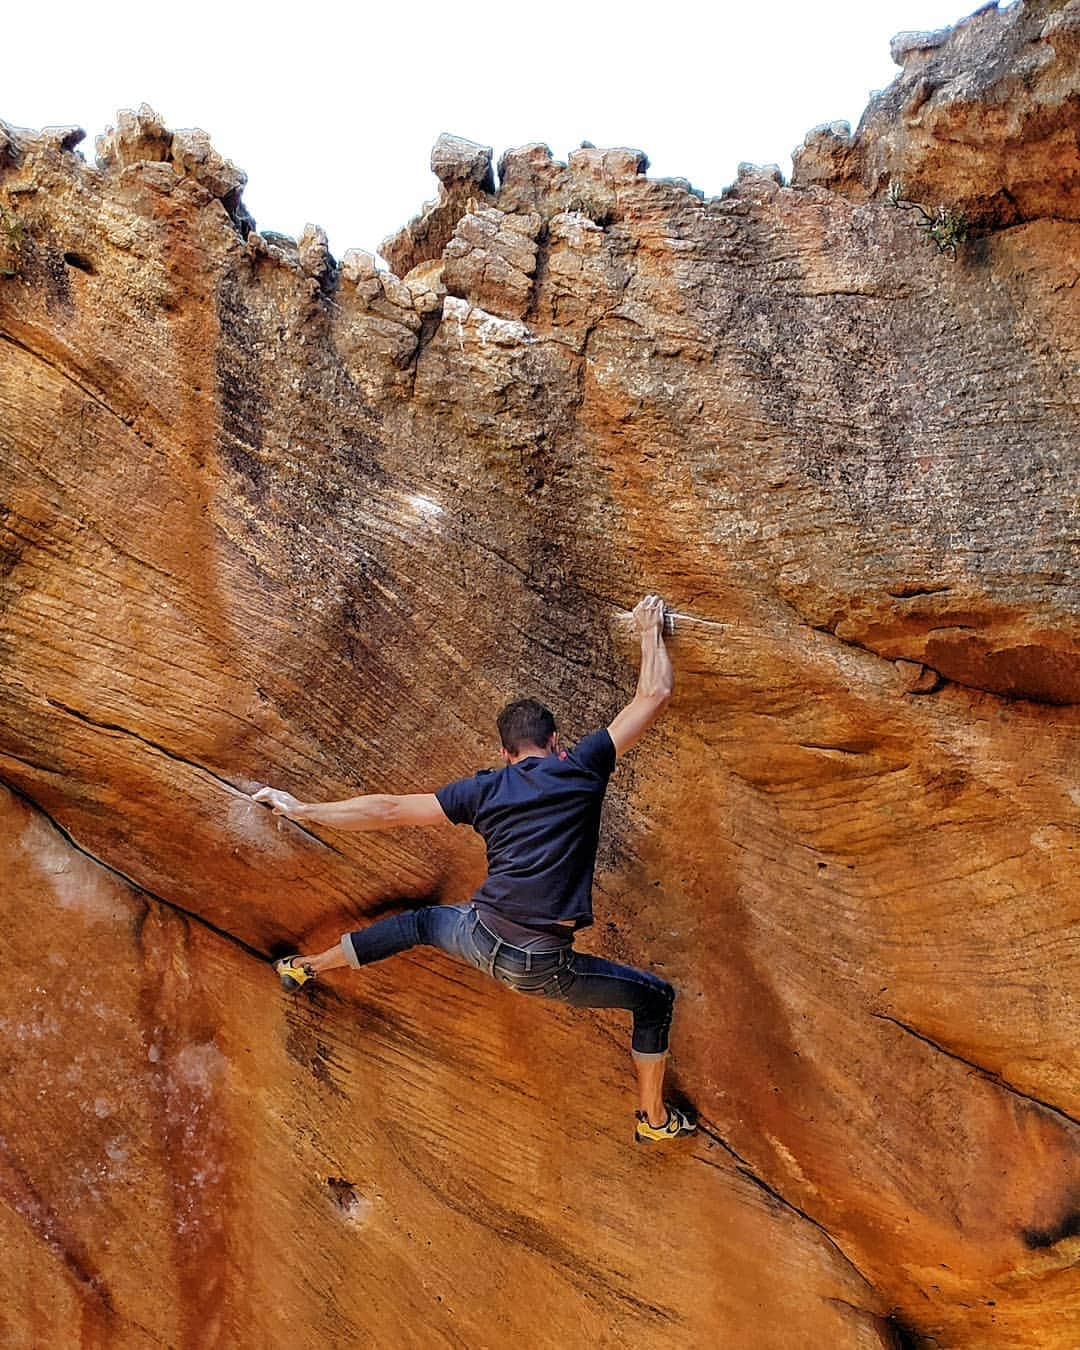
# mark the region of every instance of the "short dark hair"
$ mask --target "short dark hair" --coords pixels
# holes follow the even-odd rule
[[[497,723],[502,745],[511,754],[517,754],[523,745],[533,745],[543,748],[556,730],[555,720],[551,711],[535,699],[527,698],[514,701],[505,706],[498,716]]]

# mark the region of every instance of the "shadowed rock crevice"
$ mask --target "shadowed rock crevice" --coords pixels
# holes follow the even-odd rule
[[[1072,1126],[1080,1128],[1080,1120],[1053,1103],[1031,1095],[1008,1081],[1000,1073],[976,1063],[896,1018],[882,1013],[872,1013],[875,1019],[890,1023],[935,1051],[969,1067],[982,1077],[1012,1094],[1029,1102]]]
[[[915,670],[914,683],[909,692],[934,692],[943,679],[995,697],[1024,700],[1055,706],[1068,706],[1080,703],[1080,655],[1074,653],[1068,634],[1062,634],[1060,647],[1031,642],[1021,643],[1002,649],[992,639],[972,631],[972,625],[953,623],[925,627],[922,634],[897,635],[887,653],[864,637],[863,641],[852,635],[852,625],[846,622],[844,632],[838,631],[840,620],[824,624],[812,624],[816,631],[828,633],[842,642],[888,661],[906,664]]]
[[[1072,1210],[1051,1227],[1044,1229],[1026,1229],[1021,1233],[1025,1244],[1034,1251],[1053,1247],[1067,1239],[1080,1236],[1080,1211]]]

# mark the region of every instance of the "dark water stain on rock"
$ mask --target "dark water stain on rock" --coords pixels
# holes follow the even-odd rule
[[[1073,1210],[1067,1213],[1054,1224],[1044,1228],[1026,1228],[1021,1230],[1021,1237],[1027,1247],[1032,1250],[1041,1250],[1048,1249],[1069,1238],[1080,1236],[1080,1210]]]

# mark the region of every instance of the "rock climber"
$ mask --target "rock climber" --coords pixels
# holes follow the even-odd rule
[[[318,954],[288,956],[274,965],[284,988],[293,993],[333,968],[365,965],[419,945],[434,947],[481,970],[513,990],[578,1006],[627,1009],[633,1017],[632,1054],[640,1092],[634,1135],[639,1142],[664,1141],[695,1132],[696,1120],[663,1100],[663,1086],[675,990],[658,976],[574,950],[574,933],[593,922],[591,895],[603,797],[617,758],[630,750],[653,724],[671,697],[673,676],[664,638],[664,605],[657,595],[648,595],[632,611],[642,652],[636,694],[607,727],[593,732],[564,752],[551,711],[532,698],[511,702],[497,717],[503,768],[483,770],[431,793],[394,796],[374,794],[328,803],[305,803],[280,790],[264,786],[253,798],[292,820],[354,831],[376,831],[408,826],[467,824],[483,837],[487,850],[488,876],[467,903],[423,907],[382,919],[342,936],[339,944]]]

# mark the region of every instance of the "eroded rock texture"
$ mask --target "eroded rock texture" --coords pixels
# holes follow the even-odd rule
[[[795,156],[794,183],[805,186],[820,183],[861,201],[884,195],[891,180],[902,181],[916,197],[944,203],[962,203],[969,218],[990,229],[1045,217],[1075,219],[1080,215],[1080,147],[1076,134],[1080,97],[1076,75],[1080,38],[1080,4],[1073,0],[1027,0],[1000,11],[992,1],[951,31],[899,34],[892,42],[892,56],[904,73],[871,101],[854,136],[845,122],[815,128]]]
[[[1080,1079],[1077,1062],[1076,509],[1080,240],[1076,206],[1076,4],[993,7],[915,51],[844,159],[788,186],[751,169],[719,200],[647,176],[637,152],[581,149],[560,165],[539,145],[491,157],[460,141],[437,146],[440,200],[385,248],[393,274],[354,252],[337,265],[314,227],[299,242],[255,233],[239,199],[244,176],[196,133],[170,133],[148,109],[123,116],[87,165],[72,128],[0,136],[0,429],[2,900],[9,965],[1,982],[0,1237],[11,1279],[0,1331],[6,1345],[819,1346],[1075,1347],[1080,1341]],[[532,691],[556,707],[570,739],[610,718],[634,684],[624,609],[649,589],[676,608],[677,696],[665,720],[613,779],[590,949],[657,968],[679,985],[675,1075],[707,1123],[698,1142],[664,1154],[631,1148],[626,1028],[616,1016],[537,1007],[432,954],[330,978],[310,1002],[284,1004],[264,960],[400,906],[467,896],[483,860],[464,830],[320,836],[272,818],[245,795],[266,780],[313,798],[433,787],[494,759],[492,713],[503,698]],[[1014,224],[988,215],[953,263],[885,200],[872,141],[908,179],[975,219],[999,188],[1023,203]],[[904,112],[913,59],[938,85],[918,125]],[[1031,152],[1058,168],[1026,195],[1004,171]]]

